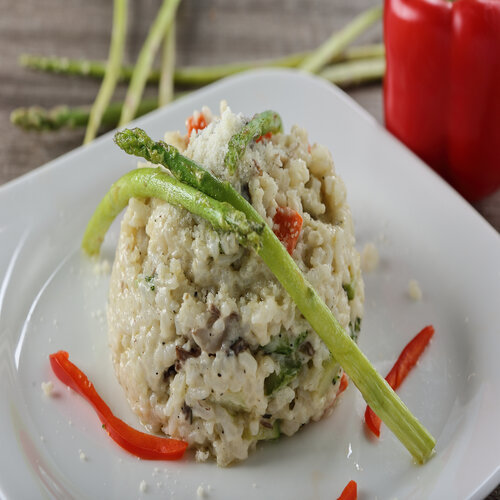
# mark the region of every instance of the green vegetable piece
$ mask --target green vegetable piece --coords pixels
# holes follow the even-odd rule
[[[278,354],[276,357],[279,363],[279,371],[271,373],[264,381],[264,389],[265,395],[270,395],[290,383],[298,374],[302,366],[301,361],[297,359],[294,355],[288,356]]]
[[[170,103],[174,98],[174,81],[175,61],[176,35],[175,20],[173,20],[165,36],[163,44],[162,53],[158,94],[159,106],[161,107]]]
[[[320,395],[324,395],[331,386],[335,382],[341,368],[339,363],[332,357],[328,358],[330,359],[323,363],[323,372],[317,387],[317,390]]]
[[[346,293],[349,301],[353,300],[355,297],[355,290],[354,283],[352,282],[350,283],[346,283],[342,285],[342,287]]]
[[[249,143],[268,133],[277,133],[283,130],[280,116],[276,112],[270,111],[265,111],[254,116],[250,122],[243,127],[241,131],[233,136],[230,140],[228,146],[228,150],[225,157],[225,164],[231,174],[235,172],[238,164],[246,149]]]
[[[304,341],[308,334],[308,332],[306,331],[300,334],[296,339],[291,341],[288,336],[285,332],[281,332],[279,335],[272,337],[271,341],[262,348],[262,349],[266,354],[270,354],[274,353],[288,355],[292,353],[297,350]]]
[[[356,317],[355,320],[350,322],[349,325],[349,329],[351,338],[356,342],[359,335],[359,333],[361,329],[361,321],[362,321],[360,317]]]
[[[342,327],[329,309],[305,278],[295,262],[259,214],[229,183],[220,181],[194,162],[170,162],[173,166],[168,166],[174,176],[183,179],[194,188],[219,201],[228,203],[247,216],[248,221],[264,224],[260,239],[261,244],[258,253],[294,301],[298,308],[328,348],[330,352],[362,394],[367,403],[408,450],[418,463],[423,463],[432,456],[436,441],[409,410],[381,376]],[[110,218],[104,207],[100,213],[102,219]],[[102,230],[98,215],[93,224]],[[99,239],[93,249],[98,251],[100,243]],[[136,154],[142,155],[143,150],[139,147]],[[103,236],[105,231],[98,231]]]
[[[142,168],[131,171],[115,182],[98,206],[87,226],[82,243],[82,247],[88,254],[93,255],[98,253],[106,232],[114,219],[128,203],[130,197],[145,198],[155,197],[184,208],[194,214],[204,218],[216,229],[235,232],[241,244],[258,249],[261,245],[260,236],[263,228],[261,224],[251,222],[239,211],[226,202],[219,202],[189,186],[180,182],[159,168]]]
[[[345,88],[370,82],[380,81],[384,76],[386,68],[385,58],[383,56],[366,59],[354,60],[333,64],[325,67],[318,75],[337,85]]]
[[[332,59],[339,56],[346,47],[355,39],[365,31],[375,22],[381,18],[383,12],[382,7],[378,6],[363,12],[355,18],[342,29],[340,31],[333,33],[327,41],[314,51],[299,65],[299,69],[310,72],[316,73],[320,70]]]
[[[10,117],[11,123],[26,130],[45,131],[53,131],[65,128],[71,129],[85,127],[88,123],[90,115],[90,108],[87,106],[78,107],[58,106],[51,109],[47,109],[37,106],[25,108],[18,108],[12,111]],[[109,129],[116,127],[123,107],[123,102],[113,102],[106,107],[101,118],[101,125]],[[146,99],[141,102],[136,115],[141,116],[157,108],[158,104],[158,99]]]
[[[84,144],[91,142],[95,137],[97,133],[104,113],[110,101],[119,78],[120,70],[122,63],[125,44],[125,39],[127,23],[127,0],[114,0],[113,23],[110,48],[108,61],[104,78],[95,101],[91,109],[87,128],[84,140]]]
[[[312,51],[295,53],[282,57],[265,60],[237,62],[207,66],[199,66],[179,67],[174,70],[174,82],[178,85],[196,87],[205,85],[234,74],[253,69],[267,67],[281,67],[290,68],[297,67]],[[22,54],[19,59],[19,64],[24,67],[35,70],[65,75],[69,75],[99,79],[103,79],[106,69],[106,62],[101,61],[52,56],[48,57],[30,54]],[[340,54],[332,59],[328,63],[348,62],[362,60],[369,60],[373,58],[383,58],[385,54],[384,44],[369,44],[348,47]],[[130,81],[135,66],[125,65],[120,68],[119,81]],[[147,77],[147,83],[158,83],[160,79],[160,71],[156,69],[151,69]],[[352,80],[359,81],[361,78],[352,78],[342,70],[343,75],[342,80],[348,81]],[[335,69],[337,63],[329,67]]]
[[[262,349],[265,353],[270,354],[279,364],[279,371],[271,373],[264,381],[265,394],[269,395],[291,382],[298,374],[302,366],[302,363],[298,356],[298,349],[308,335],[307,330],[299,335],[292,341],[287,334],[283,332],[276,336],[265,346]]]
[[[126,96],[124,105],[118,126],[123,126],[134,118],[142,96],[146,81],[151,70],[156,54],[168,28],[174,20],[178,4],[180,0],[163,0],[161,7],[149,31],[146,39],[141,49],[136,65],[134,69]]]
[[[230,391],[226,391],[225,393],[216,400],[211,398],[214,402],[225,408],[230,414],[235,415],[242,412],[249,411],[245,403],[244,395],[240,392],[236,393]]]
[[[261,425],[258,433],[256,437],[257,441],[271,440],[278,439],[281,433],[280,428],[279,420],[275,420],[271,428]]]

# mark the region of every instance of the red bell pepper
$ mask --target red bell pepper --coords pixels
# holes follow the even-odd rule
[[[186,121],[187,136],[190,137],[193,131],[198,131],[204,129],[207,125],[205,117],[202,113],[195,113],[195,114],[187,118]]]
[[[277,207],[276,212],[273,218],[273,231],[278,238],[285,247],[291,256],[299,238],[303,222],[301,215],[293,209],[286,207]]]
[[[473,202],[495,191],[500,185],[500,1],[493,0],[385,0],[384,19],[384,33],[387,66],[384,87],[385,120],[387,128],[467,198]]]
[[[357,500],[357,483],[353,480],[351,480],[346,486],[337,500]]]
[[[430,325],[423,328],[405,347],[401,353],[393,367],[387,376],[386,380],[393,390],[397,390],[403,381],[414,366],[430,341],[435,331],[433,326]],[[365,412],[365,422],[369,430],[378,437],[380,436],[381,420],[368,405]]]
[[[57,377],[65,384],[69,386],[88,401],[93,407],[102,423],[104,428],[112,439],[123,448],[138,457],[153,460],[173,460],[181,458],[188,446],[187,442],[173,439],[163,438],[141,432],[133,428],[115,416],[96,391],[92,383],[82,371],[70,361],[68,353],[64,351],[59,351],[49,356],[52,369]]]
[[[337,395],[339,395],[347,389],[349,382],[349,380],[346,374],[344,373],[343,372],[341,379],[339,387],[339,391],[338,391]]]

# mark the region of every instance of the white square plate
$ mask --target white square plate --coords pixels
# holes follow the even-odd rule
[[[0,457],[0,496],[6,498],[196,498],[199,485],[213,499],[335,499],[350,479],[357,480],[360,498],[483,498],[500,480],[500,362],[500,239],[498,234],[456,193],[339,90],[319,79],[291,71],[269,70],[244,74],[219,82],[135,122],[157,139],[167,130],[183,129],[185,118],[205,104],[217,112],[219,101],[226,98],[233,110],[249,115],[269,108],[280,112],[287,130],[295,123],[309,130],[310,141],[327,145],[345,182],[354,217],[359,248],[373,240],[382,256],[379,268],[366,276],[366,310],[359,344],[378,369],[386,373],[405,344],[426,324],[434,324],[437,333],[419,364],[398,392],[437,439],[437,454],[426,466],[416,466],[407,452],[384,426],[379,442],[368,439],[363,430],[364,401],[351,384],[331,416],[305,427],[296,436],[260,445],[247,461],[225,470],[212,463],[197,464],[190,455],[178,462],[141,461],[126,453],[107,437],[89,406],[75,394],[66,390],[51,372],[47,355],[63,348],[86,373],[113,410],[133,426],[141,426],[129,409],[113,374],[107,344],[104,314],[109,276],[95,274],[94,265],[78,248],[87,221],[103,194],[120,175],[135,167],[136,160],[124,154],[112,143],[112,133],[0,188],[0,430],[2,438]],[[103,256],[112,262],[117,235],[115,223],[103,247]],[[408,281],[418,279],[424,298],[416,303],[407,296]],[[51,398],[43,395],[40,382],[52,380],[56,390]],[[148,487],[144,493],[138,487],[143,480]]]

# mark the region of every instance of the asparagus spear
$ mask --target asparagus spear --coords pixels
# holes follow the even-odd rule
[[[376,21],[380,19],[383,11],[381,7],[376,7],[368,10],[359,15],[341,30],[333,34],[326,42],[313,52],[299,65],[299,69],[314,73],[316,73],[321,69],[333,58],[337,56],[357,37]]]
[[[160,73],[160,77],[158,98],[160,107],[164,106],[173,100],[174,96],[174,81],[175,59],[175,46],[176,40],[175,21],[172,22],[164,41],[161,65]]]
[[[174,72],[174,81],[176,85],[185,86],[202,86],[213,82],[225,77],[247,70],[266,67],[286,67],[293,68],[298,66],[312,51],[294,53],[287,56],[259,61],[239,62],[209,66],[177,67]],[[21,66],[36,70],[60,74],[89,77],[98,79],[103,78],[105,71],[105,63],[101,61],[52,57],[46,57],[28,54],[23,54],[19,60]],[[329,63],[344,62],[375,57],[383,57],[385,53],[384,44],[370,44],[348,47],[338,56],[332,59]],[[130,81],[134,68],[133,66],[121,66],[119,77],[120,81]],[[160,71],[153,69],[149,72],[147,83],[158,83],[160,78]]]
[[[47,131],[52,131],[64,128],[75,128],[87,126],[91,109],[87,106],[77,107],[70,107],[62,105],[49,109],[36,106],[25,108],[18,108],[12,111],[10,118],[12,123],[26,130]],[[110,128],[116,127],[123,107],[123,102],[113,102],[104,110],[101,121],[101,125]],[[158,100],[156,98],[142,100],[137,111],[138,117],[158,108]]]
[[[114,0],[113,25],[112,29],[110,49],[108,61],[104,78],[94,104],[91,109],[86,132],[84,139],[84,144],[91,142],[95,137],[99,128],[104,113],[112,97],[119,76],[119,72],[122,64],[125,41],[127,18],[127,0]]]
[[[336,64],[325,67],[318,75],[338,85],[345,87],[373,81],[379,81],[384,77],[386,65],[384,57],[376,57],[378,58],[363,59]]]
[[[193,214],[201,216],[211,223],[215,229],[235,232],[240,244],[258,249],[260,245],[260,237],[264,224],[248,221],[245,215],[226,202],[220,202],[187,185],[180,182],[160,168],[139,168],[128,173],[115,182],[98,206],[87,226],[82,243],[83,249],[90,255],[98,253],[106,232],[114,219],[128,203],[130,197],[147,198],[154,197],[180,207],[184,207]]]
[[[74,128],[86,125],[88,120],[88,107],[71,108],[66,106],[59,106],[50,110],[39,107],[18,108],[11,113],[11,122],[27,130],[55,130],[65,127]],[[353,60],[328,66],[320,72],[320,76],[344,88],[354,85],[382,79],[385,73],[385,61],[383,57],[376,57],[375,54],[382,52],[383,46],[378,48],[359,48],[359,54],[372,54],[373,58]],[[123,103],[116,102],[110,104],[103,114],[102,122],[106,127],[111,128],[117,126]],[[154,99],[147,99],[140,102],[136,116],[140,116],[158,107],[158,101]],[[174,98],[182,94],[177,93]]]
[[[173,148],[162,143],[152,141],[145,132],[135,129],[116,133],[115,142],[127,152],[154,161],[159,160],[177,178],[218,201],[226,202],[245,214],[249,221],[264,224],[258,253],[295,302],[298,308],[327,346],[334,357],[358,388],[367,403],[392,431],[409,451],[418,463],[423,463],[432,455],[435,445],[435,440],[413,415],[376,370],[341,326],[314,289],[306,280],[297,265],[262,218],[250,204],[227,182],[222,182],[193,161],[183,157]],[[105,216],[106,212],[102,209],[101,216]]]
[[[157,16],[150,30],[139,55],[130,83],[125,100],[125,102],[119,122],[119,126],[123,126],[135,117],[137,109],[139,105],[148,74],[151,70],[154,58],[167,28],[172,22],[175,16],[175,13],[180,0],[164,0]]]
[[[244,153],[247,146],[250,142],[268,133],[275,133],[282,132],[282,124],[280,116],[276,112],[270,111],[265,111],[254,116],[250,122],[244,126],[240,132],[232,137],[228,145],[228,150],[226,154],[224,162],[230,173],[233,174],[236,170],[237,164]]]

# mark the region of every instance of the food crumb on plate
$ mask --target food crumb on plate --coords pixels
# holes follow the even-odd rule
[[[415,300],[416,301],[420,301],[422,298],[422,291],[419,284],[416,279],[411,279],[408,284],[408,293],[411,299]]]
[[[94,264],[93,271],[96,276],[100,276],[109,274],[111,269],[111,267],[110,263],[107,259],[103,259],[98,261]]]
[[[207,450],[198,449],[196,452],[195,457],[196,461],[199,462],[205,462],[209,457],[209,451]]]
[[[207,496],[207,490],[201,485],[199,485],[197,489],[197,497],[200,498],[206,498]]]
[[[139,488],[140,492],[145,493],[147,491],[148,487],[148,486],[145,480],[142,480],[139,485]]]
[[[53,387],[53,383],[50,381],[46,382],[42,382],[41,384],[41,388],[45,396],[49,397],[52,395],[54,386]]]
[[[87,461],[87,457],[85,453],[80,449],[79,451],[78,449],[79,453],[79,457],[82,462],[83,462]]]
[[[361,265],[362,271],[367,272],[371,272],[375,270],[378,266],[379,262],[379,254],[377,248],[373,242],[368,242],[364,247],[361,253]]]

